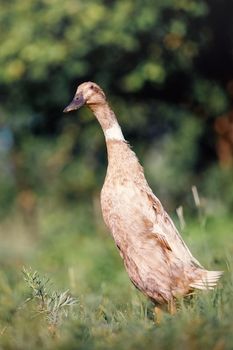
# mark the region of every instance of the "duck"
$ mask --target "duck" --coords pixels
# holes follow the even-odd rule
[[[65,114],[76,110],[85,105],[90,108],[102,128],[106,143],[108,164],[106,175],[100,198],[103,217],[105,223],[111,233],[120,254],[129,277],[135,287],[150,299],[157,307],[161,309],[165,306],[170,313],[174,313],[176,309],[176,301],[192,293],[196,290],[213,290],[224,271],[210,271],[204,268],[192,254],[179,233],[172,220],[150,187],[145,177],[144,170],[133,150],[125,139],[115,114],[109,105],[104,92],[96,83],[88,81],[79,85],[72,100],[64,110]]]

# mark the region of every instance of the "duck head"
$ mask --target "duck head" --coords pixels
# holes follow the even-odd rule
[[[78,86],[74,97],[70,104],[62,111],[66,113],[68,112],[79,109],[81,107],[85,104],[91,108],[92,106],[104,104],[106,103],[106,98],[104,93],[100,87],[96,84],[92,82],[85,82]]]

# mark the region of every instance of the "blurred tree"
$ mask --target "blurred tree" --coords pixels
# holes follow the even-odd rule
[[[18,192],[32,190],[38,193],[52,193],[69,200],[95,192],[104,175],[103,139],[96,123],[91,122],[91,114],[85,109],[79,112],[79,120],[76,124],[72,118],[66,120],[61,111],[73,94],[77,84],[89,79],[97,82],[106,90],[119,117],[127,138],[133,142],[139,154],[148,164],[150,177],[155,187],[171,190],[174,203],[181,200],[194,181],[198,183],[217,159],[214,137],[213,119],[230,109],[230,98],[229,87],[233,82],[232,59],[232,37],[233,25],[231,19],[233,6],[231,0],[215,1],[180,0],[144,1],[71,0],[66,2],[59,0],[12,0],[0,2],[1,44],[0,56],[1,118],[5,120],[6,126],[14,135],[15,141],[11,153],[14,165],[14,185]],[[2,183],[9,180],[1,174]],[[229,201],[233,206],[233,197]]]

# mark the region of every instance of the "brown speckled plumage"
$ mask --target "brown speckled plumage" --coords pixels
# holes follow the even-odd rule
[[[101,193],[101,204],[104,220],[112,235],[123,259],[125,267],[131,280],[136,287],[155,302],[160,304],[172,302],[174,298],[186,295],[194,289],[213,289],[222,273],[221,271],[206,271],[192,255],[174,225],[171,219],[164,209],[157,197],[154,195],[145,178],[143,169],[134,153],[124,139],[115,115],[108,105],[103,91],[95,84],[91,82],[80,84],[77,90],[74,99],[65,110],[65,112],[76,109],[85,104],[93,111],[103,130],[106,140],[108,159],[108,166],[105,181]]]

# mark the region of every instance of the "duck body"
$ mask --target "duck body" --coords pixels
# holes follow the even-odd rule
[[[102,127],[107,145],[108,165],[105,181],[101,193],[101,205],[104,220],[112,235],[119,251],[130,279],[137,288],[157,304],[168,304],[178,297],[187,295],[194,289],[213,289],[222,273],[221,271],[207,271],[201,265],[192,255],[169,216],[164,209],[158,198],[154,195],[145,178],[143,169],[133,151],[125,140],[115,115],[108,105],[103,91],[94,83],[88,82],[79,86],[72,102],[65,110],[65,112],[78,108],[85,103],[90,107]]]
[[[166,303],[175,297],[188,294],[191,289],[190,285],[194,279],[201,279],[201,275],[203,270],[198,262],[193,257],[180,237],[168,215],[163,208],[160,202],[155,196],[149,186],[145,178],[143,169],[134,153],[125,141],[119,141],[112,140],[107,141],[108,157],[108,167],[105,182],[101,192],[101,204],[104,220],[112,235],[123,259],[125,267],[131,280],[135,286],[154,301],[158,303]]]

